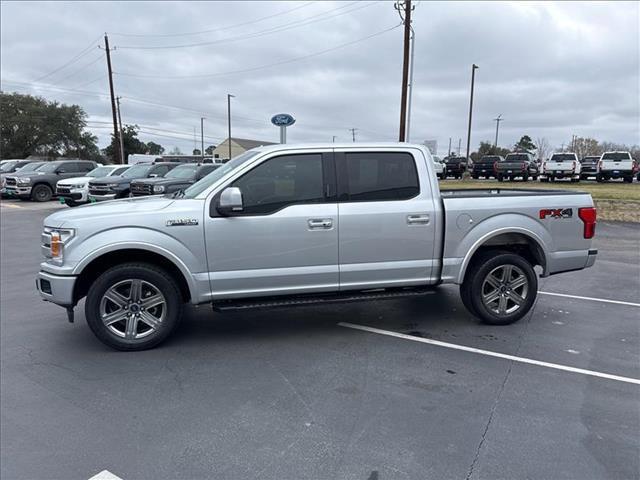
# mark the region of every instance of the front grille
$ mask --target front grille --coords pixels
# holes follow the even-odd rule
[[[5,184],[9,186],[15,186],[17,183],[16,179],[12,177],[7,177],[5,181]]]
[[[57,186],[57,190],[56,188],[58,194],[70,194],[71,192],[71,188],[67,186]]]
[[[139,196],[152,195],[153,191],[153,189],[152,185],[140,183],[132,183],[130,188],[132,195],[137,196]]]
[[[90,194],[99,195],[107,194],[112,192],[111,188],[106,185],[99,184],[95,185],[90,183],[89,186],[89,192]]]

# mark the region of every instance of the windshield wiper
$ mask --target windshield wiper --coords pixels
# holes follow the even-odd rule
[[[179,189],[172,194],[171,198],[182,198],[184,195],[185,194],[184,189]]]

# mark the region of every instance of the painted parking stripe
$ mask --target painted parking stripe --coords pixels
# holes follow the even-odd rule
[[[606,303],[622,305],[637,307],[640,307],[640,303],[627,302],[623,301],[597,298],[573,295],[558,293],[539,291],[539,294],[562,297],[575,299],[592,301]]]
[[[464,351],[503,359],[533,365],[575,373],[632,384],[640,385],[640,379],[615,375],[573,367],[505,354],[441,341],[424,338],[376,328],[344,322],[340,322],[338,325],[344,327],[367,332],[438,346],[451,349]]]
[[[91,477],[87,480],[124,480],[119,477],[115,475],[107,470],[103,470],[94,476]]]

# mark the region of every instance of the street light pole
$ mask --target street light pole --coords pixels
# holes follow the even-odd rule
[[[408,102],[407,111],[406,134],[406,141],[410,143],[410,124],[411,120],[412,98],[412,94],[414,87],[413,79],[414,65],[415,38],[415,31],[411,26],[411,42],[410,49],[411,47],[410,62],[409,81]]]
[[[466,152],[466,156],[467,162],[469,158],[470,146],[471,130],[472,120],[472,116],[473,102],[474,90],[475,70],[479,68],[477,65],[473,64],[472,67],[471,91],[470,98],[469,121],[468,125],[467,146]]]
[[[499,114],[497,118],[494,119],[495,122],[496,120],[496,133],[495,138],[494,147],[497,147],[498,138],[499,124],[503,119],[501,118],[503,114]]]
[[[203,126],[203,122],[205,118],[206,117],[201,117],[201,156],[203,159],[204,161],[204,141]]]
[[[230,102],[231,98],[235,97],[235,96],[231,94],[227,94],[228,118],[228,160],[232,159],[231,158],[231,106],[230,108],[231,103]]]

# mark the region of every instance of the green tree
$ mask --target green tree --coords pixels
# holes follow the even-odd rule
[[[87,115],[79,105],[68,105],[48,101],[43,98],[15,93],[0,92],[0,158],[25,158],[31,155],[40,155],[54,158],[63,156],[90,159],[100,158],[96,137],[85,130]]]
[[[193,149],[192,154],[193,155],[201,155],[201,150],[199,149]]]
[[[481,141],[480,145],[477,151],[470,154],[471,160],[474,161],[478,161],[482,157],[486,155],[499,155],[504,157],[510,150],[501,147],[497,147],[488,141]]]
[[[165,149],[160,145],[152,141],[146,143],[146,153],[152,155],[161,155],[164,153]]]
[[[525,135],[521,137],[521,138],[514,146],[514,150],[517,151],[521,150],[525,150],[529,152],[534,152],[532,151],[536,150],[536,146],[529,135]]]
[[[128,154],[143,154],[147,153],[147,144],[138,139],[138,131],[139,127],[136,125],[124,125],[123,130],[124,156],[123,163],[127,163]],[[103,149],[103,153],[114,163],[119,156],[120,147],[119,141],[112,133],[110,145]]]

